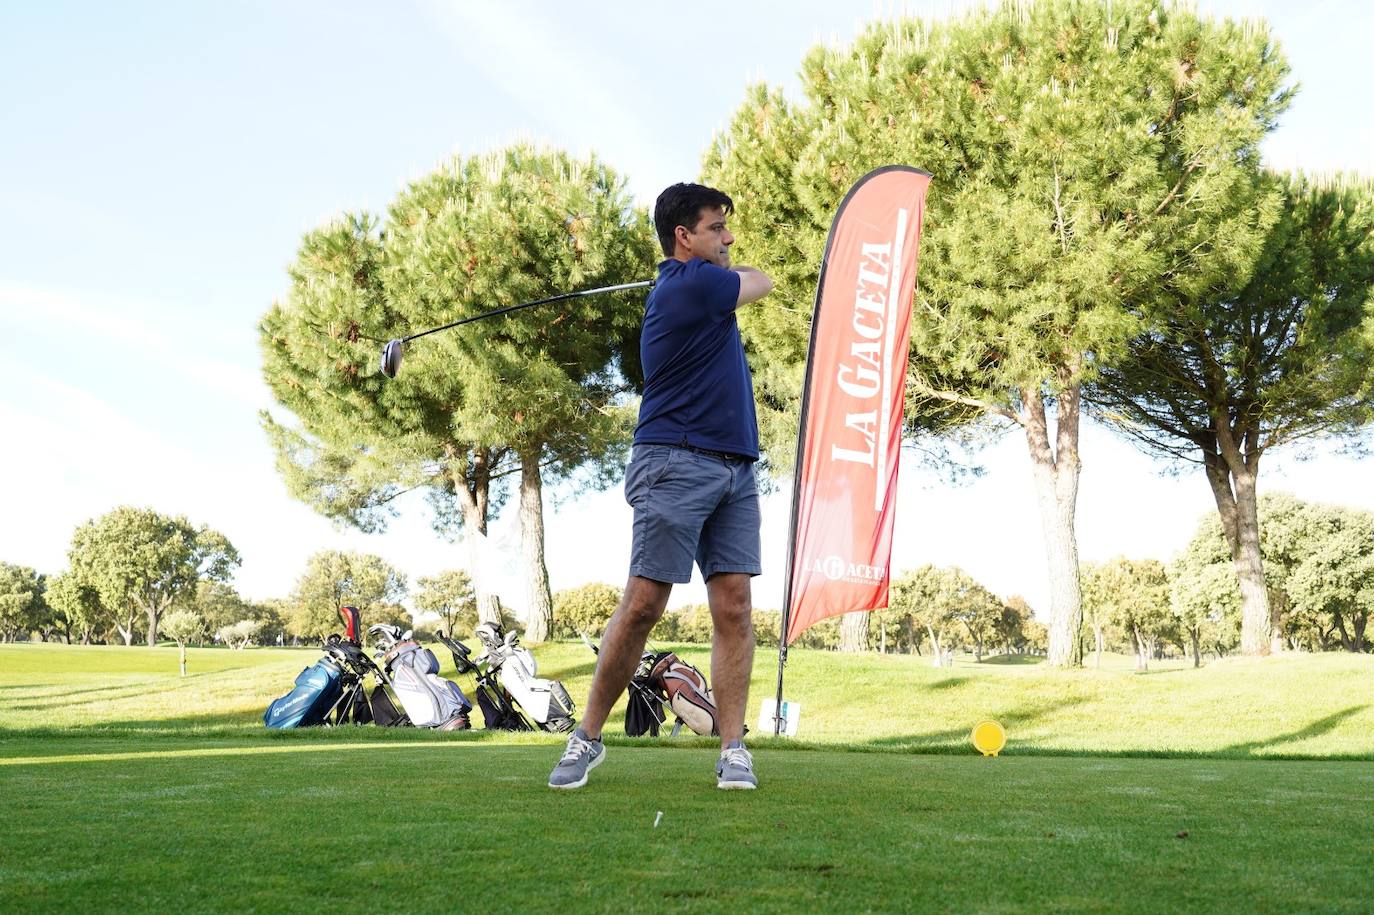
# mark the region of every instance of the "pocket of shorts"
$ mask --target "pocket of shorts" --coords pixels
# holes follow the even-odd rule
[[[639,495],[647,492],[663,479],[673,459],[676,449],[663,446],[649,446],[656,448],[642,459],[633,460],[627,472],[625,483],[625,495],[627,502],[633,505]]]
[[[663,448],[666,453],[660,465],[646,468],[650,473],[644,484],[649,488],[656,486],[665,477],[679,450],[675,448]]]

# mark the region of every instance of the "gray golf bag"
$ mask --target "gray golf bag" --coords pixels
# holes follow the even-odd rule
[[[382,624],[371,627],[369,631],[380,651],[378,656],[391,681],[392,688],[414,726],[433,728],[437,730],[462,730],[470,727],[468,713],[472,706],[457,684],[438,676],[440,665],[434,653],[411,639],[410,632],[402,632],[398,627]]]

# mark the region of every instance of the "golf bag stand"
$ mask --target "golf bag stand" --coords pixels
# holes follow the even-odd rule
[[[475,699],[483,714],[484,726],[488,730],[533,731],[534,727],[519,710],[509,694],[497,679],[495,670],[477,665],[471,658],[471,650],[464,644],[439,630],[435,635],[452,653],[457,675],[472,673],[476,678]]]
[[[497,677],[506,694],[520,709],[523,715],[539,729],[559,733],[571,732],[577,724],[573,714],[576,706],[560,681],[538,677],[536,661],[530,651],[519,644],[515,631],[507,632],[496,622],[483,622],[476,627],[475,634],[485,649],[476,662]]]

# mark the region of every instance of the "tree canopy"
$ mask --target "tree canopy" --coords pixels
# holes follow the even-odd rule
[[[1212,489],[1242,597],[1242,646],[1249,654],[1266,652],[1279,627],[1270,610],[1261,557],[1256,481],[1262,456],[1270,449],[1314,438],[1354,439],[1374,420],[1374,180],[1341,175],[1324,178],[1265,175],[1256,182],[1257,190],[1279,205],[1254,266],[1198,284],[1164,289],[1159,297],[1141,300],[1138,313],[1144,330],[1129,342],[1129,358],[1104,367],[1089,393],[1098,414],[1157,457],[1201,464]]]
[[[471,635],[478,622],[476,597],[470,576],[464,571],[455,569],[442,572],[435,576],[418,578],[418,589],[413,596],[413,603],[418,611],[439,616],[442,626],[448,635],[455,638]]]
[[[454,159],[407,187],[392,204],[385,221],[364,212],[345,216],[306,234],[291,270],[291,290],[260,322],[265,378],[278,402],[296,418],[293,424],[262,417],[290,491],[327,516],[369,531],[383,529],[399,494],[416,489],[428,494],[440,531],[466,530],[481,614],[494,619],[500,604],[483,579],[482,542],[490,512],[501,504],[506,476],[520,474],[522,521],[534,614],[546,625],[550,599],[542,559],[541,478],[586,472],[582,479],[599,485],[618,469],[631,418],[623,397],[638,374],[637,342],[642,296],[624,293],[583,298],[479,322],[411,344],[398,377],[387,381],[376,368],[380,346],[390,337],[555,293],[645,279],[655,263],[647,216],[632,206],[622,179],[593,156],[584,160],[522,144],[490,154]]]
[[[142,614],[148,645],[156,646],[159,620],[167,609],[193,595],[200,580],[225,581],[240,563],[238,552],[222,534],[205,526],[195,527],[183,516],[166,516],[155,511],[124,506],[82,525],[74,533],[68,555],[74,588],[89,587],[99,596],[99,604],[111,613],[126,644],[131,643],[136,622]],[[86,598],[78,589],[71,593],[77,602],[65,606],[79,613]]]
[[[593,637],[599,637],[621,600],[622,592],[620,588],[598,582],[583,585],[579,587],[560,591],[554,596],[555,616],[558,626],[557,632],[564,637],[575,637],[583,633]]]
[[[914,623],[926,630],[934,650],[935,665],[943,663],[944,654],[964,636],[981,658],[982,644],[994,631],[1003,611],[1003,602],[960,568],[925,565],[904,573],[892,582],[890,609],[910,616]]]
[[[22,635],[27,638],[30,631],[40,626],[43,616],[49,611],[45,596],[45,578],[31,568],[8,563],[0,562],[0,638],[13,639]]]
[[[1366,629],[1374,606],[1374,513],[1349,507],[1305,502],[1285,493],[1271,493],[1258,499],[1258,516],[1268,602],[1277,636],[1290,646],[1319,650],[1339,647],[1356,652],[1372,650]],[[1194,536],[1172,567],[1174,612],[1184,618],[1220,626],[1223,636],[1238,629],[1241,600],[1228,543],[1218,516],[1203,518]]]
[[[399,603],[406,595],[406,577],[378,555],[324,549],[312,555],[296,585],[291,598],[292,616],[290,623],[293,632],[309,638],[322,638],[343,628],[339,608],[352,605],[360,610],[364,627],[379,622],[394,622],[399,613]]]
[[[1170,636],[1175,619],[1171,611],[1169,582],[1165,565],[1158,560],[1117,557],[1104,563],[1087,566],[1084,570],[1084,587],[1085,605],[1091,605],[1090,613],[1102,625],[1112,625],[1128,636],[1135,651],[1138,669],[1145,670],[1160,641]]]
[[[738,255],[776,276],[779,307],[744,310],[740,324],[761,371],[756,379],[769,460],[778,467],[789,463],[807,339],[807,312],[830,219],[845,190],[869,169],[893,162],[915,164],[932,171],[912,327],[906,416],[913,436],[993,423],[1024,433],[1035,473],[1051,577],[1049,661],[1058,665],[1077,664],[1080,605],[1074,520],[1079,470],[1078,433],[1082,388],[1102,367],[1127,357],[1127,344],[1141,332],[1140,304],[1185,295],[1250,271],[1278,207],[1274,193],[1256,182],[1260,141],[1288,102],[1287,67],[1264,26],[1206,19],[1185,8],[1148,0],[1103,4],[1065,0],[1034,4],[1008,3],[942,20],[903,19],[872,25],[850,44],[812,49],[801,66],[805,104],[791,105],[780,92],[754,86],[706,155],[705,178],[737,194]]]

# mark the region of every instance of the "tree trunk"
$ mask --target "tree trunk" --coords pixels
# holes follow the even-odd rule
[[[932,628],[928,624],[927,628],[933,647],[933,661],[932,666],[938,668],[943,666],[943,651],[938,637]]]
[[[1241,654],[1253,656],[1266,655],[1272,651],[1273,626],[1260,549],[1256,482],[1260,453],[1250,448],[1248,454],[1242,454],[1241,447],[1250,445],[1252,433],[1245,433],[1239,445],[1227,423],[1214,423],[1217,433],[1215,450],[1204,449],[1204,463],[1230,549],[1241,595]]]
[[[841,620],[839,650],[845,652],[862,652],[870,650],[869,627],[870,611],[857,611],[844,614]]]
[[[123,639],[126,647],[131,647],[134,633],[133,623],[133,619],[129,618],[127,627],[116,622],[115,626],[120,635]]]
[[[1133,633],[1136,646],[1136,653],[1137,657],[1136,666],[1136,671],[1144,671],[1148,669],[1148,647],[1147,642],[1143,637],[1138,629],[1133,629]]]
[[[1076,501],[1080,471],[1078,451],[1079,415],[1079,385],[1067,382],[1059,395],[1055,445],[1051,446],[1043,394],[1037,387],[1023,390],[1025,411],[1022,416],[1039,506],[1051,587],[1050,604],[1048,665],[1055,667],[1079,667],[1083,661],[1079,637],[1082,615],[1075,523]]]
[[[880,643],[879,650],[880,654],[886,654],[886,626],[885,622],[880,625]]]
[[[1189,631],[1195,668],[1200,668],[1200,646],[1199,648],[1200,636],[1197,628],[1191,628]]]
[[[180,677],[186,677],[186,648],[184,642],[179,642],[180,658]]]
[[[1104,647],[1104,631],[1101,625],[1094,625],[1095,639],[1095,644],[1094,667],[1099,670],[1101,666],[1101,659]]]
[[[476,597],[479,622],[501,623],[501,608],[499,598],[490,587],[490,575],[487,569],[487,520],[490,480],[490,453],[486,450],[478,450],[470,460],[453,452],[449,454],[448,476],[462,514],[469,559],[469,567]]]
[[[1337,630],[1340,635],[1342,647],[1347,651],[1356,651],[1352,640],[1346,628],[1342,614],[1337,610],[1333,614]]]
[[[536,643],[544,641],[551,637],[553,629],[553,609],[544,550],[544,530],[542,514],[542,483],[539,465],[539,448],[521,456],[521,475],[519,512],[524,570],[527,592],[527,628],[525,634],[525,641]]]
[[[165,610],[170,600],[163,600],[159,601],[151,601],[144,605],[144,610],[148,620],[147,643],[149,647],[157,647],[157,631],[161,616]]]

